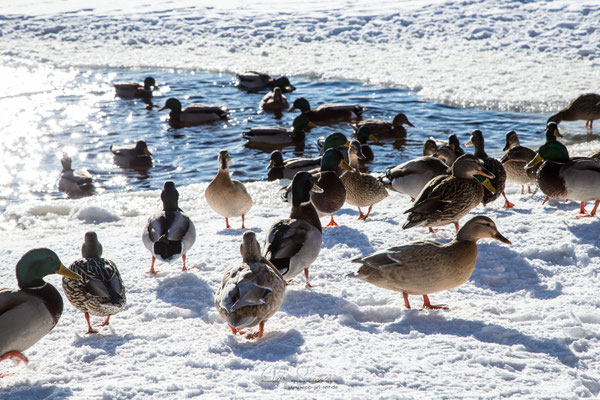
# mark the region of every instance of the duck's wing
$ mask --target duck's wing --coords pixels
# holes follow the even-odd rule
[[[442,199],[445,192],[446,183],[451,176],[449,175],[439,175],[439,176],[432,178],[422,190],[415,202],[413,206],[403,213],[407,213],[415,211],[418,212],[430,212],[444,206],[446,202]]]
[[[123,90],[130,90],[143,89],[143,85],[137,82],[114,82],[112,86],[116,89]]]
[[[159,212],[149,218],[144,232],[152,243],[157,242],[161,236],[163,236],[167,232],[168,228],[167,220],[166,216],[164,212]]]
[[[85,258],[74,262],[69,268],[83,277],[83,281],[69,280],[69,284],[74,284],[82,286],[83,291],[88,294],[95,297],[110,299],[111,303],[119,306],[124,300],[124,286],[119,272],[116,266],[112,261],[101,258]]]
[[[311,231],[312,225],[306,221],[301,219],[284,219],[274,224],[271,228],[267,236],[267,240],[265,246],[265,258],[275,265],[282,274],[285,274],[289,268],[290,258],[296,255],[302,248],[308,239],[309,232]]]
[[[377,252],[367,256],[355,258],[352,262],[361,264],[368,267],[376,269],[382,272],[391,268],[400,268],[403,266],[410,266],[418,264],[426,259],[431,262],[436,262],[436,258],[441,258],[439,251],[441,244],[434,241],[422,241],[399,246],[393,247],[381,252]]]

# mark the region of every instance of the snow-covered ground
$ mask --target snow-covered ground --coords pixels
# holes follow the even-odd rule
[[[52,247],[67,265],[78,258],[83,234],[95,229],[104,247],[104,255],[118,264],[127,288],[128,306],[96,335],[86,335],[85,318],[68,303],[56,329],[25,353],[31,359],[28,368],[4,362],[0,367],[11,375],[0,380],[0,397],[13,399],[66,398],[183,398],[203,395],[207,398],[253,397],[268,398],[364,398],[381,396],[407,398],[581,398],[599,395],[600,342],[597,287],[600,256],[596,218],[576,219],[578,206],[572,202],[540,204],[543,196],[520,195],[520,187],[510,186],[507,193],[516,206],[513,210],[502,210],[502,200],[474,210],[494,218],[501,232],[514,243],[509,246],[493,240],[480,241],[478,263],[470,280],[458,289],[432,294],[432,302],[449,304],[450,312],[404,310],[402,295],[345,276],[358,266],[349,262],[354,257],[413,240],[432,239],[447,241],[455,234],[451,225],[432,236],[424,228],[401,229],[409,199],[395,193],[374,208],[374,214],[365,222],[357,221],[357,210],[345,206],[336,218],[341,226],[324,230],[322,251],[310,271],[314,289],[306,289],[301,279],[288,288],[282,309],[268,321],[264,338],[253,341],[233,336],[214,308],[213,297],[226,267],[240,261],[239,248],[242,230],[224,230],[224,220],[208,209],[203,196],[205,183],[179,188],[182,207],[196,223],[199,239],[188,254],[189,272],[181,272],[181,263],[158,265],[158,277],[149,276],[150,255],[142,245],[141,232],[149,214],[160,207],[160,192],[106,193],[88,199],[43,201],[9,207],[7,212],[22,229],[0,232],[0,253],[4,266],[0,272],[2,286],[16,286],[13,267],[25,251],[36,246]],[[277,183],[256,182],[247,185],[255,203],[246,222],[262,241],[271,224],[289,213],[288,205],[280,201]],[[410,296],[415,309],[421,306],[421,297]],[[47,279],[62,291],[59,277]],[[242,221],[233,219],[234,228]]]

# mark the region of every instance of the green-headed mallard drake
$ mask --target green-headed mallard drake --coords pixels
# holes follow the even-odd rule
[[[537,185],[548,197],[573,200],[581,202],[580,209],[581,216],[594,216],[600,201],[600,160],[593,158],[584,157],[570,158],[567,148],[561,143],[556,140],[556,134],[558,130],[555,122],[550,122],[546,130],[546,143],[540,147],[535,157],[526,167],[531,167],[543,162],[537,173]],[[591,214],[587,214],[584,206],[586,201],[595,201],[595,205]]]
[[[67,298],[72,305],[84,314],[88,327],[87,334],[99,332],[91,328],[89,315],[108,317],[100,326],[108,326],[110,317],[123,309],[126,303],[125,287],[117,267],[113,261],[101,257],[103,250],[95,232],[87,232],[84,237],[84,243],[81,248],[82,258],[72,263],[68,268],[84,279],[80,280],[63,277],[63,289]]]
[[[481,202],[483,195],[483,184],[490,190],[495,191],[488,181],[481,182],[473,176],[477,174],[491,178],[495,177],[483,167],[483,161],[474,155],[466,154],[457,159],[450,169],[451,175],[439,175],[427,183],[418,196],[413,206],[404,212],[408,214],[407,220],[403,225],[403,230],[416,226],[426,226],[433,233],[433,227],[454,223],[457,232],[459,228],[458,221]]]
[[[294,119],[291,131],[282,127],[274,126],[250,128],[247,132],[242,133],[242,137],[248,141],[248,145],[260,147],[261,146],[286,146],[297,143],[304,143],[305,137],[305,132],[315,126],[309,120],[307,116],[301,115]]]
[[[340,151],[344,155],[344,159],[348,164],[348,147],[350,142],[344,134],[340,132],[335,132],[330,134],[326,137],[320,136],[315,143],[319,151],[319,154],[323,155],[328,149],[334,148]]]
[[[406,162],[395,167],[391,167],[386,170],[385,178],[389,184],[392,190],[401,193],[409,195],[414,202],[423,188],[430,180],[440,175],[447,174],[449,167],[441,158],[430,156],[423,156]]]
[[[249,328],[259,325],[258,333],[246,335],[248,339],[261,338],[263,335],[265,322],[278,311],[283,301],[285,292],[285,283],[282,275],[276,267],[261,255],[261,249],[254,232],[246,231],[243,235],[240,250],[242,257],[242,263],[231,265],[225,272],[221,284],[216,293],[214,299],[216,309],[229,326],[234,335],[244,328]]]
[[[369,174],[360,172],[358,168],[358,162],[359,158],[363,157],[360,148],[360,143],[356,140],[352,140],[348,149],[349,166],[355,171],[347,171],[340,177],[346,188],[346,203],[357,206],[360,214],[358,220],[366,220],[370,213],[373,205],[381,201],[389,195],[383,183],[373,176]],[[361,207],[369,207],[367,213],[363,214]]]
[[[322,157],[320,171],[317,178],[316,185],[322,189],[322,192],[311,192],[310,197],[313,204],[320,217],[330,215],[331,219],[327,227],[333,226],[337,226],[332,215],[343,206],[346,200],[346,189],[344,184],[338,175],[337,171],[339,167],[343,168],[349,171],[353,170],[345,161],[341,152],[336,149],[328,149]]]
[[[588,93],[579,96],[571,101],[567,106],[557,113],[553,115],[548,119],[547,123],[554,122],[558,124],[562,121],[586,120],[586,128],[591,130],[593,126],[593,120],[600,119],[600,94]]]
[[[17,363],[21,361],[27,364],[28,360],[22,353],[46,335],[56,326],[63,310],[63,301],[61,296],[54,286],[44,281],[44,277],[51,274],[57,274],[80,280],[81,277],[64,267],[57,255],[51,250],[46,248],[32,249],[24,254],[16,266],[16,272],[17,280],[20,290],[16,290],[4,288],[0,289],[0,361],[10,359]]]
[[[408,125],[414,128],[414,126],[408,119],[406,115],[402,113],[398,113],[391,122],[380,120],[364,120],[352,125],[356,132],[357,131],[364,126],[369,128],[371,134],[378,139],[395,138],[402,138],[406,137],[406,130],[403,125]]]
[[[58,190],[65,193],[71,197],[90,195],[95,191],[94,182],[92,177],[87,170],[73,170],[71,165],[73,160],[65,154],[62,155],[61,163],[63,168],[58,183]]]
[[[152,167],[152,154],[148,149],[146,142],[140,139],[134,146],[127,145],[119,146],[110,145],[110,150],[113,154],[115,164],[123,168],[147,169]]]
[[[175,128],[183,127],[194,126],[217,121],[227,120],[228,116],[228,112],[224,107],[216,106],[212,106],[201,104],[192,104],[184,109],[183,110],[180,101],[174,98],[169,98],[164,105],[159,111],[170,109],[169,118],[168,123]]]
[[[322,105],[315,109],[311,109],[309,102],[304,98],[300,97],[295,100],[292,107],[289,111],[299,110],[308,117],[311,122],[317,125],[327,125],[342,122],[347,122],[361,119],[363,109],[360,105],[354,104],[328,104]]]
[[[157,86],[154,77],[146,77],[143,84],[136,82],[117,82],[113,83],[116,92],[116,96],[127,99],[136,98],[140,98],[145,101],[149,101],[152,97],[152,90],[157,88]]]
[[[296,157],[284,160],[281,150],[276,150],[271,153],[270,163],[268,167],[269,170],[268,175],[268,181],[272,181],[278,179],[287,179],[292,180],[296,173],[300,171],[305,171],[312,170],[320,166],[322,157],[308,158],[304,158]]]
[[[364,161],[372,161],[374,158],[374,154],[371,148],[368,143],[368,139],[376,143],[380,142],[375,136],[371,134],[371,129],[367,126],[361,126],[356,133],[357,140],[361,143],[361,151],[364,157]]]
[[[536,152],[529,148],[520,145],[520,141],[516,132],[513,130],[506,133],[506,143],[503,151],[506,151],[501,160],[507,175],[507,180],[520,184],[522,187],[522,194],[525,194],[524,185],[528,185],[529,194],[531,192],[531,184],[535,185],[537,168],[536,167],[525,170],[525,165],[535,157]]]
[[[161,199],[163,206],[163,210],[153,215],[149,218],[142,234],[142,240],[145,246],[152,254],[152,263],[149,273],[156,274],[154,267],[156,259],[164,262],[171,263],[181,257],[183,261],[182,271],[187,270],[186,265],[186,253],[194,244],[196,237],[196,231],[193,223],[188,216],[186,216],[178,206],[179,194],[172,181],[166,181],[161,195]]]
[[[485,191],[483,197],[482,202],[484,206],[498,198],[501,194],[504,196],[505,200],[504,208],[511,208],[515,206],[507,198],[504,190],[507,176],[502,163],[496,159],[488,156],[485,151],[484,138],[482,132],[479,130],[473,130],[471,133],[470,139],[466,144],[466,146],[474,145],[474,155],[483,161],[485,169],[491,172],[495,177],[490,181],[495,190],[495,194],[489,191]]]
[[[279,86],[283,93],[288,93],[293,91],[296,89],[290,82],[288,78],[284,76],[274,79],[267,74],[254,71],[249,71],[235,75],[238,79],[238,88],[250,91],[258,91],[266,89],[272,89]]]
[[[304,271],[306,279],[306,285],[310,287],[308,270],[319,254],[322,242],[322,227],[316,210],[310,199],[310,191],[322,191],[313,182],[312,176],[307,172],[302,171],[297,173],[292,182],[292,206],[289,218],[278,221],[270,229],[265,240],[265,258],[275,266],[286,279],[290,279]]]
[[[280,115],[281,113],[289,108],[289,104],[287,99],[282,93],[281,88],[275,87],[272,91],[268,93],[261,99],[260,104],[260,108],[265,111],[272,112]]]
[[[407,295],[422,295],[424,300],[423,309],[448,309],[447,305],[431,305],[428,294],[458,287],[466,282],[470,277],[477,262],[477,241],[481,239],[492,238],[507,244],[512,244],[498,230],[494,222],[486,216],[476,216],[467,222],[457,233],[455,238],[448,243],[440,243],[432,241],[420,241],[394,247],[352,260],[361,265],[356,273],[348,276],[363,280],[379,287],[403,293],[405,308],[411,309]]]
[[[242,216],[242,224],[241,229],[245,229],[245,215],[251,209],[253,202],[244,185],[238,180],[231,179],[229,169],[231,158],[227,150],[220,150],[218,158],[218,171],[214,179],[210,182],[205,191],[205,197],[208,204],[213,210],[224,217],[226,221],[226,228],[231,228],[228,221],[228,218]]]

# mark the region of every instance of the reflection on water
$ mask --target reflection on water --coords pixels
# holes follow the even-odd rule
[[[284,113],[279,120],[273,114],[260,112],[259,103],[265,92],[249,93],[236,89],[234,77],[230,75],[168,70],[122,70],[27,68],[0,67],[0,138],[0,211],[10,202],[46,197],[63,197],[55,185],[61,170],[60,157],[64,151],[72,158],[74,169],[86,168],[96,179],[97,192],[160,189],[166,179],[174,179],[181,185],[211,180],[217,169],[216,160],[219,149],[227,148],[232,156],[231,173],[240,180],[265,180],[270,151],[248,148],[240,135],[245,129],[262,125],[277,125],[289,128],[296,113]],[[469,130],[477,128],[484,132],[488,153],[499,157],[507,130],[515,129],[519,134],[523,144],[536,147],[543,142],[543,130],[547,115],[499,112],[476,109],[460,109],[421,101],[409,91],[375,87],[354,82],[312,81],[302,77],[296,77],[291,80],[298,90],[286,95],[290,103],[298,96],[306,97],[314,107],[326,103],[358,103],[365,107],[364,118],[390,120],[399,111],[405,112],[416,128],[408,128],[408,139],[374,145],[375,161],[369,164],[369,171],[379,171],[420,155],[423,141],[430,136],[444,140],[450,133],[457,133],[462,143],[467,142]],[[174,130],[166,122],[168,111],[158,112],[168,97],[177,97],[184,107],[192,103],[224,105],[229,109],[229,120],[195,127]],[[154,168],[144,172],[119,168],[113,162],[110,145],[132,144],[141,139],[145,140],[154,156]],[[115,98],[111,81],[141,81],[147,76],[154,76],[160,89],[153,100],[154,107],[149,110],[140,99],[126,100]],[[307,133],[305,146],[284,148],[284,157],[317,155],[316,139],[338,130],[351,136],[352,130],[346,123],[330,127],[318,127]],[[589,140],[582,125],[569,124],[577,141]]]

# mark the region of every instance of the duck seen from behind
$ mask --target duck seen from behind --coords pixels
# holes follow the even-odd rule
[[[145,246],[152,254],[152,264],[149,273],[154,275],[158,272],[154,268],[156,259],[164,262],[171,263],[181,257],[183,261],[182,271],[186,271],[186,255],[188,250],[195,244],[196,234],[195,226],[189,217],[183,213],[178,204],[179,198],[179,194],[173,181],[166,181],[161,194],[161,200],[163,205],[163,209],[150,217],[146,225],[142,234],[142,240]]]
[[[72,161],[68,155],[63,154],[61,162],[63,168],[58,183],[58,190],[65,193],[70,197],[75,197],[89,195],[93,194],[95,188],[93,179],[87,170],[73,170],[71,165]]]
[[[292,85],[287,77],[283,76],[275,79],[271,78],[268,74],[254,71],[247,71],[247,72],[236,74],[238,81],[237,87],[244,90],[251,91],[258,91],[266,89],[272,89],[276,87],[280,88],[284,94],[294,91],[296,88]]]
[[[266,94],[261,100],[259,105],[262,110],[275,113],[280,117],[282,112],[289,108],[289,104],[286,98],[283,94],[281,88],[275,87],[272,91]]]
[[[84,314],[88,327],[87,334],[99,332],[90,325],[90,315],[107,317],[100,326],[105,326],[109,324],[110,317],[123,309],[126,303],[125,287],[118,269],[114,262],[108,259],[102,258],[103,249],[95,232],[87,232],[84,237],[84,242],[81,249],[82,258],[73,262],[68,269],[81,276],[82,280],[63,277],[63,289],[67,298],[72,305]]]
[[[428,295],[440,291],[455,288],[465,283],[470,277],[476,264],[478,254],[477,241],[481,239],[492,238],[507,244],[512,244],[498,230],[494,222],[486,216],[476,216],[467,222],[457,233],[455,238],[450,242],[444,244],[432,241],[420,241],[394,247],[362,257],[357,258],[352,261],[361,264],[357,272],[348,276],[360,279],[382,288],[403,293],[405,307],[410,310],[409,295],[422,295],[424,300],[423,309],[448,309],[447,305],[431,305]]]
[[[547,123],[553,122],[558,124],[562,121],[586,120],[586,129],[592,130],[593,126],[593,121],[600,118],[600,94],[589,93],[587,94],[583,94],[572,100],[567,106],[557,113],[551,116],[547,121]]]
[[[54,286],[44,281],[44,277],[51,274],[57,274],[80,280],[80,276],[67,269],[52,250],[46,248],[32,249],[24,254],[16,265],[16,274],[19,290],[4,288],[0,289],[0,362],[6,359],[11,359],[16,363],[20,362],[28,363],[28,358],[22,353],[32,346],[49,333],[56,325],[61,316],[63,309],[63,301],[61,296]]]
[[[305,98],[301,97],[295,100],[292,107],[289,111],[301,110],[302,114],[307,116],[311,122],[317,125],[327,125],[342,122],[347,122],[361,119],[363,108],[357,104],[328,104],[322,105],[315,109],[311,109],[309,102]]]
[[[319,193],[323,190],[315,185],[310,173],[302,171],[297,173],[292,182],[292,206],[289,218],[280,220],[271,226],[267,235],[264,247],[266,259],[274,265],[286,279],[290,279],[304,271],[307,287],[311,287],[308,270],[310,266],[316,259],[320,251],[322,242],[322,228],[319,217],[310,197],[311,191]]]
[[[245,216],[252,206],[253,202],[251,197],[244,186],[241,182],[230,177],[229,168],[231,161],[231,157],[227,150],[220,150],[218,158],[218,171],[216,175],[206,188],[205,193],[205,197],[208,204],[213,210],[224,217],[226,221],[226,228],[231,228],[228,219],[232,217],[242,216],[242,224],[241,229],[245,229]]]
[[[169,108],[170,110],[168,123],[175,128],[194,126],[228,119],[228,112],[224,107],[216,106],[212,106],[201,104],[192,104],[184,109],[183,110],[180,101],[174,98],[169,98],[163,107],[158,110],[159,112]]]
[[[225,272],[221,284],[214,297],[215,306],[220,315],[227,323],[234,335],[238,333],[243,334],[241,329],[259,326],[259,332],[246,335],[247,339],[262,338],[264,331],[264,325],[267,320],[278,311],[283,301],[285,292],[285,283],[283,277],[277,268],[261,255],[261,249],[254,232],[248,231],[243,233],[240,249],[242,257],[242,263],[231,265]]]

